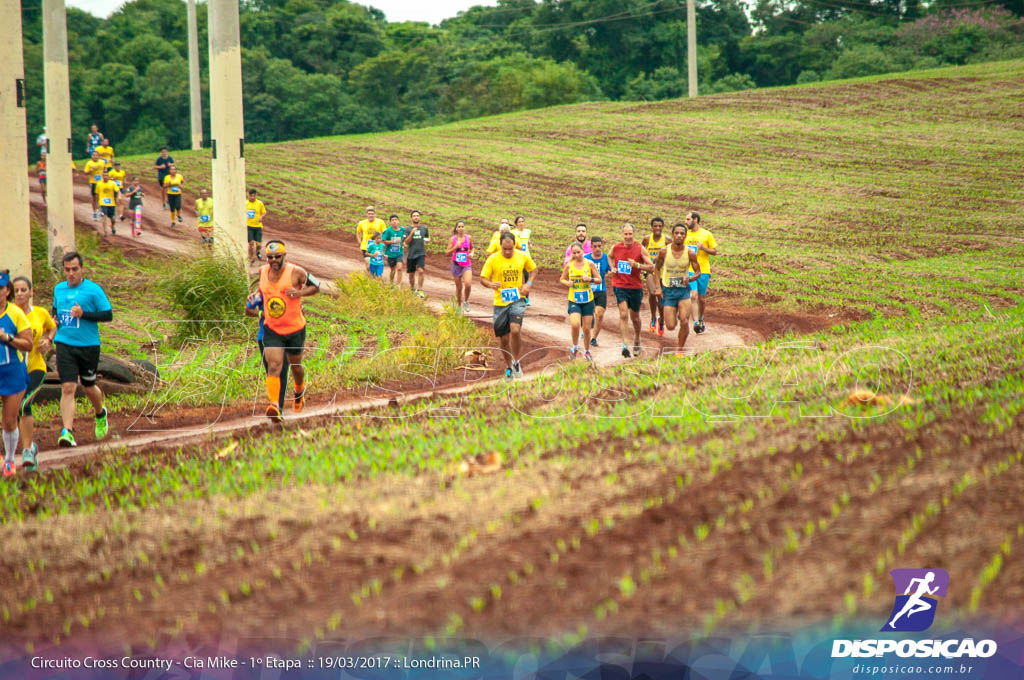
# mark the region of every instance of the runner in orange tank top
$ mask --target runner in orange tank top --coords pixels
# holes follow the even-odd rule
[[[270,403],[266,412],[267,416],[280,421],[282,414],[277,402],[281,391],[287,385],[281,385],[281,370],[286,356],[294,377],[295,391],[293,410],[300,413],[304,405],[305,376],[302,361],[306,332],[306,323],[302,308],[302,298],[316,294],[319,290],[319,282],[301,267],[286,261],[285,243],[278,240],[268,241],[265,248],[267,263],[260,268],[259,288],[264,314],[264,357],[267,368],[266,388]]]

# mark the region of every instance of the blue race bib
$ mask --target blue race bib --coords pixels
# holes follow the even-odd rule
[[[519,300],[520,298],[519,288],[505,288],[500,291],[502,301],[509,303],[515,302]]]
[[[67,328],[80,328],[80,318],[74,317],[70,310],[58,310],[58,318],[60,326]]]
[[[256,211],[254,210],[247,210],[246,214],[248,219],[255,219],[256,217]]]
[[[462,252],[456,254],[456,262],[460,264],[464,264],[468,262],[468,253]]]
[[[584,304],[590,302],[590,293],[587,291],[574,291],[574,302],[580,304]]]
[[[632,270],[630,262],[625,260],[618,260],[617,263],[617,272],[621,274],[630,275]]]
[[[200,218],[200,222],[201,222],[205,223],[210,221],[210,216],[208,215],[201,215]]]

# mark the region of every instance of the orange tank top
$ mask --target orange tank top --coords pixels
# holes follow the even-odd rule
[[[269,279],[270,264],[262,265],[260,272],[260,289],[263,299],[265,315],[265,326],[281,336],[294,333],[304,328],[306,324],[302,308],[301,298],[291,299],[284,294],[286,290],[293,287],[292,280],[294,265],[288,262],[282,270],[281,276],[276,283]]]

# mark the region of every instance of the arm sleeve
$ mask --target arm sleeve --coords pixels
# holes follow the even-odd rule
[[[113,320],[112,310],[109,308],[103,311],[93,312],[87,312],[83,311],[82,315],[82,319],[93,322],[109,322]]]

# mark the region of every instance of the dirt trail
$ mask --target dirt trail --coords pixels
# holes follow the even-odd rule
[[[312,232],[307,225],[273,215],[273,205],[266,220],[265,239],[280,238],[288,243],[290,259],[326,281],[363,269],[363,260],[352,234]],[[155,182],[144,182],[142,236],[132,237],[128,221],[117,223],[118,234],[103,237],[108,245],[146,252],[182,253],[199,246],[193,196],[187,196],[183,202],[184,223],[172,225],[161,205],[160,191]],[[531,344],[530,356],[545,357],[545,364],[569,348],[569,335],[564,288],[557,282],[558,272],[538,269],[536,288],[524,322],[524,344]],[[265,419],[254,415],[168,431],[130,435],[68,450],[42,450],[39,459],[42,466],[63,465],[82,457],[121,447],[133,449],[172,442],[178,445],[199,438],[265,425]],[[688,337],[686,353],[697,353],[757,342],[770,335],[773,325],[767,315],[752,313],[748,320],[733,309],[729,319],[747,321],[746,325],[718,323],[711,307],[707,333]],[[454,288],[449,275],[447,258],[439,253],[428,253],[424,290],[431,307],[437,310],[454,297]],[[615,309],[609,309],[602,328],[601,346],[593,350],[596,365],[609,366],[624,361],[619,352],[618,316]],[[384,398],[354,394],[351,399],[306,410],[298,420],[322,417],[331,413],[377,407],[388,403]],[[88,183],[83,178],[75,177],[75,217],[78,228],[90,228],[102,234],[102,220],[93,220]],[[475,282],[472,290],[470,318],[480,325],[491,326],[491,292]],[[652,357],[675,344],[674,333],[659,337],[651,333],[645,323],[641,339],[644,357]],[[403,392],[403,400],[422,399],[441,392],[430,387]],[[36,183],[32,184],[31,202],[37,214],[45,220],[45,209]],[[445,390],[475,389],[479,382]],[[436,242],[445,231],[436,227],[432,229]],[[523,362],[527,376],[538,367]],[[473,269],[478,272],[482,262],[477,261]],[[259,268],[254,265],[250,270],[254,276]],[[646,303],[641,315],[647,319]],[[477,234],[477,243],[486,239]]]

